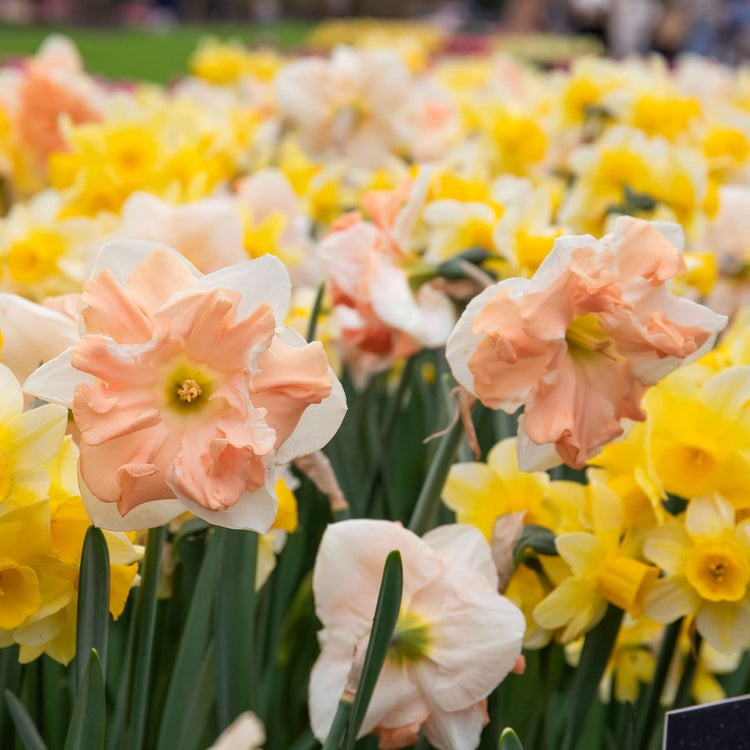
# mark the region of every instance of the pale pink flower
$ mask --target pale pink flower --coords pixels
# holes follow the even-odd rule
[[[410,356],[425,347],[434,348],[444,345],[455,321],[454,307],[449,297],[426,282],[414,293],[404,266],[412,233],[426,190],[426,180],[419,180],[404,189],[400,188],[391,193],[381,192],[373,194],[364,200],[376,223],[362,220],[358,214],[350,214],[333,223],[333,231],[319,243],[317,254],[326,271],[328,285],[345,348],[344,357],[360,371],[370,373],[388,368],[396,357]]]
[[[487,542],[476,528],[460,525],[441,526],[420,538],[398,524],[389,521],[355,520],[336,523],[327,528],[318,551],[313,577],[316,612],[325,629],[320,633],[321,655],[312,670],[308,703],[313,732],[321,741],[326,737],[354,661],[363,659],[369,637],[385,559],[390,550],[401,550],[404,574],[402,605],[394,637],[360,733],[380,733],[384,747],[399,748],[412,743],[420,725],[433,746],[446,750],[472,750],[477,747],[486,715],[484,698],[512,671],[520,654],[524,628],[523,614],[509,600],[497,593],[498,577]]]
[[[337,430],[346,408],[343,390],[328,366],[321,343],[309,343],[283,326],[291,290],[288,275],[279,260],[269,255],[204,276],[173,250],[147,242],[123,241],[104,246],[82,291],[81,340],[34,373],[25,384],[28,393],[71,408],[81,432],[80,470],[82,495],[94,524],[119,531],[161,525],[187,510],[215,524],[265,532],[275,520],[274,466],[323,447]]]
[[[151,194],[139,191],[132,194],[122,207],[122,222],[121,233],[124,237],[161,242],[177,250],[201,271],[207,273],[247,260],[243,245],[243,229],[240,216],[232,200],[227,197],[212,197],[178,205],[172,205]]]
[[[278,106],[281,116],[294,123],[298,129],[304,147],[314,156],[321,159],[343,157],[360,166],[375,168],[382,166],[391,152],[410,141],[411,135],[406,118],[414,88],[414,80],[397,52],[385,49],[361,50],[340,46],[333,51],[329,59],[307,57],[287,63],[278,73],[275,82]]]
[[[646,390],[678,366],[695,360],[707,352],[727,320],[708,308],[670,294],[667,283],[686,268],[681,254],[682,234],[677,225],[622,217],[615,222],[614,232],[598,241],[589,235],[560,237],[532,279],[512,278],[488,288],[470,303],[447,343],[447,357],[457,381],[489,407],[512,413],[525,406],[519,425],[519,462],[524,469],[548,468],[561,460],[579,469],[608,443],[623,434],[625,421],[646,419],[640,402]]]
[[[0,334],[2,338],[2,345],[0,349],[0,359],[21,383],[43,363],[53,359],[78,340],[78,323],[67,315],[46,304],[41,305],[14,294],[0,293]]]

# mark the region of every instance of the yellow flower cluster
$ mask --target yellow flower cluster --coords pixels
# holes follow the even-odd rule
[[[546,472],[525,473],[518,470],[514,437],[501,441],[489,453],[485,462],[455,464],[443,492],[444,502],[456,512],[457,521],[477,526],[490,541],[496,521],[506,514],[525,511],[525,523],[542,526],[554,532],[558,557],[539,555],[531,568],[522,563],[516,570],[506,593],[527,615],[526,647],[541,648],[553,637],[569,645],[569,655],[575,662],[582,636],[602,618],[609,603],[626,611],[629,619],[620,634],[601,687],[604,698],[614,693],[618,701],[635,701],[639,682],[650,681],[663,626],[683,618],[706,640],[693,689],[696,700],[714,700],[724,695],[713,674],[732,670],[750,642],[750,444],[746,412],[750,396],[748,313],[743,309],[716,349],[699,361],[672,374],[650,390],[645,400],[647,421],[635,425],[625,439],[607,446],[586,470],[587,484],[551,478]]]
[[[23,411],[23,396],[20,386],[8,368],[0,364],[3,397],[0,410],[0,646],[19,644],[21,663],[32,661],[44,653],[66,665],[75,656],[78,578],[84,537],[90,523],[79,494],[77,478],[77,449],[70,436],[66,437],[67,413],[62,407],[47,405]],[[135,534],[106,532],[111,566],[110,611],[116,619],[121,614],[135,579],[142,549],[134,544]]]

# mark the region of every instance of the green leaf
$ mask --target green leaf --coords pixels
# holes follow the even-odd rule
[[[128,744],[129,750],[139,750],[143,746],[147,709],[149,702],[149,686],[150,682],[160,562],[163,544],[166,534],[166,526],[149,529],[142,571],[140,588],[135,614],[130,683],[129,690],[129,727]]]
[[[436,453],[432,460],[428,473],[417,500],[409,525],[409,529],[419,535],[426,533],[433,526],[445,482],[464,434],[463,421],[459,418],[448,433],[440,438],[440,443]]]
[[[397,622],[401,605],[403,588],[403,568],[400,552],[396,550],[390,552],[386,559],[371,632],[356,693],[354,698],[345,739],[345,747],[349,750],[353,747],[361,725],[364,719],[378,679],[390,647]]]
[[[468,277],[462,266],[462,262],[467,262],[478,266],[491,255],[487,250],[481,247],[472,247],[445,261],[438,265],[436,271],[437,275],[449,279],[461,279]]]
[[[340,747],[341,741],[348,727],[352,709],[352,701],[343,697],[340,701],[330,729],[322,750],[336,750]]]
[[[103,750],[105,738],[105,695],[103,675],[99,658],[96,651],[92,649],[74,706],[73,713],[65,744],[64,750]]]
[[[215,609],[216,685],[217,707],[220,731],[224,729],[239,715],[252,707],[252,695],[254,691],[252,663],[253,659],[256,591],[255,587],[258,549],[258,536],[256,532],[231,529],[215,529],[216,541],[221,547],[221,557],[218,579],[215,584]]]
[[[39,732],[24,706],[18,698],[9,690],[5,690],[5,699],[8,709],[10,715],[20,738],[23,743],[26,750],[46,750],[46,746]]]
[[[679,618],[665,629],[657,661],[652,678],[646,689],[645,708],[640,712],[637,727],[637,736],[636,747],[648,747],[661,709],[661,697],[668,673],[678,641],[683,619]]]
[[[307,332],[307,341],[311,342],[315,340],[316,331],[318,322],[318,318],[320,314],[326,286],[325,281],[323,281],[319,285],[312,309]]]
[[[522,561],[528,550],[532,550],[534,553],[549,556],[557,556],[558,552],[555,543],[555,535],[551,530],[538,525],[530,524],[525,526],[516,546],[514,554],[514,559],[516,566]]]
[[[566,733],[562,746],[563,750],[572,750],[577,740],[576,734],[584,725],[594,703],[599,684],[613,649],[624,613],[622,610],[610,604],[602,620],[587,634],[576,671],[572,691],[572,704],[569,712]]]
[[[100,655],[102,673],[106,673],[106,657],[108,646],[109,609],[110,587],[110,567],[108,546],[102,530],[92,525],[88,529],[85,536],[80,567],[76,638],[76,665],[75,676],[77,686],[82,683],[88,664],[88,659],[93,649]]]
[[[172,673],[162,717],[157,746],[158,750],[171,750],[180,731],[186,710],[188,711],[195,684],[195,677],[199,671],[208,645],[212,612],[213,594],[217,581],[217,575],[221,549],[221,536],[214,533],[208,545],[191,601]]]
[[[193,688],[189,703],[184,711],[176,742],[172,739],[170,746],[182,750],[198,750],[204,731],[205,725],[212,710],[215,696],[214,685],[214,648],[212,642],[206,650],[198,671],[194,676],[191,684]]]
[[[176,559],[178,554],[181,543],[188,538],[204,533],[211,528],[211,524],[200,518],[195,517],[189,519],[182,524],[172,540],[171,547],[171,553],[172,559]]]
[[[499,742],[498,750],[523,750],[523,746],[514,730],[508,727],[503,730]]]

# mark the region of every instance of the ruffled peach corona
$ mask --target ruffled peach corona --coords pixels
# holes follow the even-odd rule
[[[83,335],[77,343],[35,372],[26,383],[27,393],[71,408],[81,432],[80,474],[82,494],[93,522],[107,529],[130,530],[162,524],[187,510],[217,525],[266,531],[275,519],[274,466],[321,448],[333,436],[346,411],[343,390],[331,371],[320,343],[308,343],[283,325],[290,294],[290,282],[282,263],[269,255],[203,276],[175,251],[149,242],[123,241],[104,246],[83,289],[81,321]]]
[[[679,366],[695,360],[708,351],[727,319],[707,308],[671,294],[667,283],[686,268],[681,253],[683,238],[678,225],[623,217],[616,220],[613,233],[598,240],[589,235],[560,237],[532,279],[512,278],[491,286],[470,303],[447,343],[447,357],[457,381],[489,407],[512,413],[525,405],[519,426],[519,461],[522,469],[548,468],[562,461],[580,469],[608,443],[622,435],[627,421],[646,419],[640,401],[647,389]]]
[[[322,742],[328,733],[354,661],[364,658],[386,556],[393,548],[401,551],[404,573],[401,609],[393,639],[360,732],[380,734],[380,748],[402,748],[414,743],[420,726],[433,746],[442,750],[471,750],[477,747],[486,718],[486,697],[517,665],[525,626],[522,612],[498,592],[498,576],[489,546],[478,529],[458,524],[439,527],[420,538],[395,522],[371,520],[349,520],[330,525],[322,538],[313,575],[313,589],[317,614],[325,629],[320,633],[322,652],[311,673],[309,707],[313,732]]]
[[[380,191],[371,194],[363,201],[373,216],[375,223],[366,221],[356,212],[342,216],[333,225],[333,231],[319,243],[317,254],[325,269],[336,317],[341,329],[346,358],[356,371],[370,373],[389,368],[396,357],[410,356],[424,347],[432,348],[444,346],[455,321],[454,309],[449,297],[428,283],[422,284],[416,293],[412,291],[404,264],[408,256],[409,243],[427,191],[428,175],[424,170],[414,182],[406,183],[390,193]]]

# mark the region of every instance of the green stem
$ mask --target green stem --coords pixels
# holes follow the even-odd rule
[[[586,637],[572,688],[572,703],[565,735],[561,750],[573,750],[578,736],[582,730],[595,698],[599,684],[613,649],[624,613],[622,610],[610,604],[604,616],[596,627],[590,631]]]
[[[694,678],[702,640],[700,634],[696,633],[693,639],[691,639],[691,647],[688,653],[684,664],[682,673],[673,704],[673,709],[685,707],[691,703],[691,697],[690,693]]]
[[[668,626],[665,630],[652,680],[648,686],[645,711],[641,714],[642,718],[638,724],[635,747],[644,748],[648,746],[655,727],[656,720],[660,709],[660,700],[668,672],[678,640],[683,620],[680,618]]]
[[[318,318],[322,307],[322,302],[325,290],[325,280],[319,285],[309,321],[307,333],[307,341],[312,342],[315,338],[317,327]]]
[[[382,477],[383,462],[387,452],[386,446],[390,443],[402,403],[410,385],[416,358],[413,356],[405,360],[396,389],[389,401],[382,425],[379,441],[377,445],[374,460],[368,477],[364,495],[364,517],[369,517],[377,488]]]
[[[147,712],[149,704],[149,689],[156,614],[158,583],[162,549],[166,534],[166,525],[148,530],[145,554],[143,562],[141,583],[136,608],[134,624],[134,642],[132,652],[129,711],[129,747],[133,750],[140,750],[143,746]]]
[[[330,730],[323,746],[323,750],[338,750],[349,723],[349,719],[352,708],[352,701],[341,699]]]
[[[459,418],[447,434],[441,438],[441,442],[431,464],[426,478],[416,503],[409,525],[409,529],[420,536],[425,533],[433,526],[445,482],[461,441],[464,435],[463,421]]]

